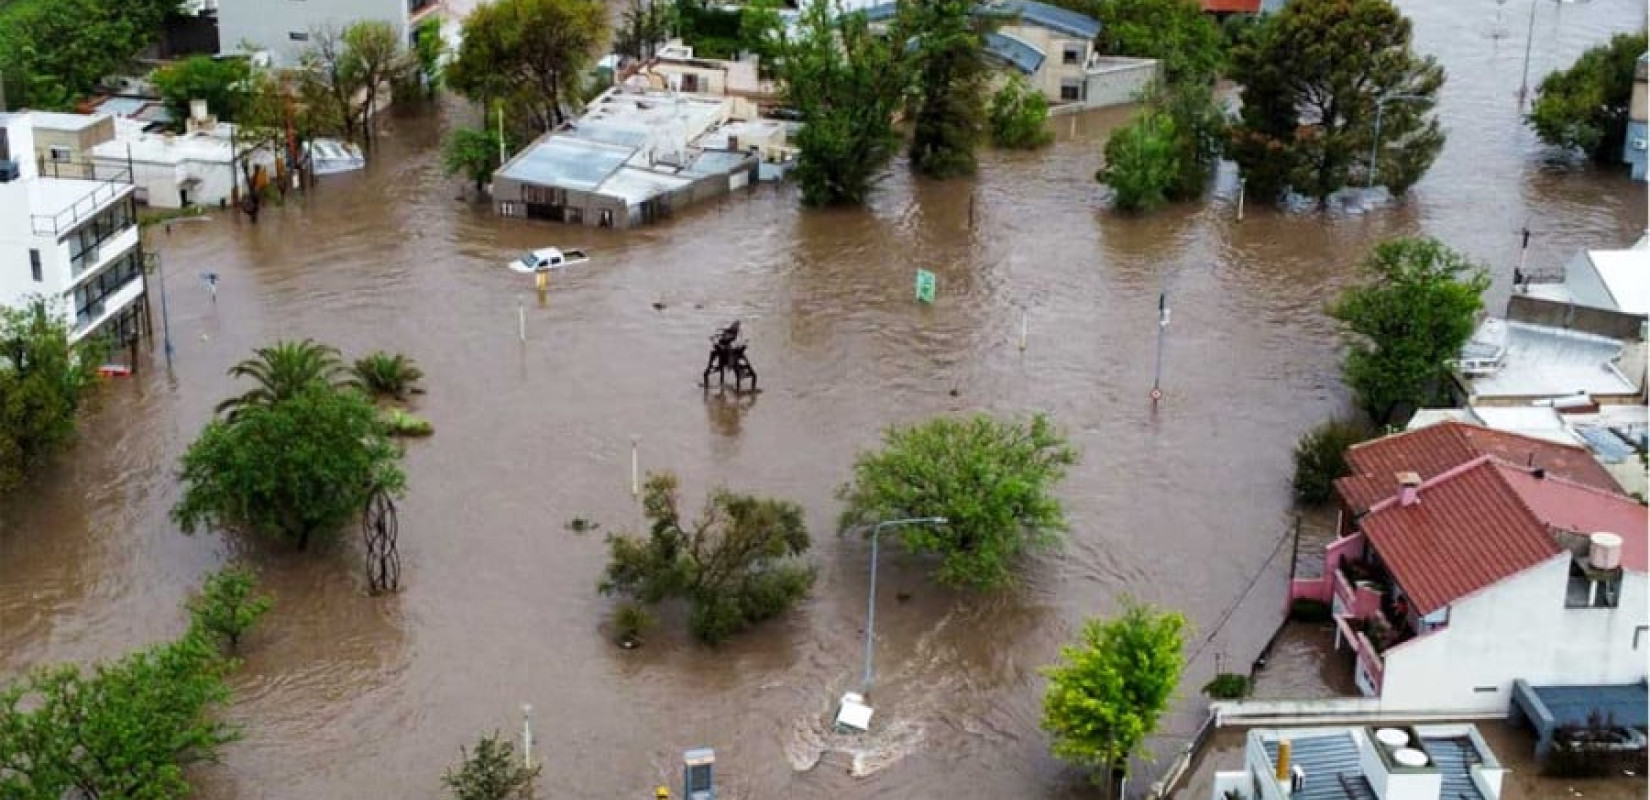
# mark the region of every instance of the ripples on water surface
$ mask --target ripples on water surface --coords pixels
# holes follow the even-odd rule
[[[920,185],[896,169],[870,210],[799,213],[793,187],[765,187],[686,212],[668,224],[623,234],[505,221],[460,203],[435,166],[436,125],[397,119],[369,173],[328,178],[318,193],[251,225],[220,221],[153,232],[165,259],[177,367],[115,384],[85,424],[81,446],[5,507],[0,549],[0,672],[53,660],[104,657],[178,631],[178,605],[203,574],[235,553],[217,536],[182,537],[167,520],[177,457],[231,386],[224,369],[274,337],[315,336],[355,355],[377,347],[408,351],[425,367],[430,392],[418,402],[439,433],[409,447],[410,492],[401,509],[405,591],[385,600],[361,598],[353,544],[326,558],[249,548],[280,604],[252,642],[232,716],[247,729],[221,766],[201,771],[207,798],[435,797],[440,771],[479,731],[516,726],[519,703],[534,704],[549,796],[630,797],[676,777],[681,748],[714,745],[730,797],[1060,797],[1082,784],[1050,759],[1037,723],[1042,680],[1037,674],[1086,616],[1107,613],[1120,591],[1184,610],[1207,636],[1288,527],[1288,450],[1300,431],[1344,406],[1330,325],[1319,311],[1372,242],[1396,234],[1430,233],[1494,265],[1502,302],[1522,224],[1536,229],[1532,265],[1557,264],[1578,247],[1624,243],[1644,228],[1645,190],[1617,174],[1549,167],[1513,108],[1523,43],[1495,31],[1522,27],[1523,5],[1407,2],[1421,50],[1439,55],[1451,74],[1441,106],[1450,146],[1409,203],[1350,218],[1281,214],[1253,206],[1241,226],[1222,200],[1132,220],[1105,213],[1092,176],[1105,132],[1128,115],[1116,110],[1059,122],[1061,141],[1043,154],[987,154],[978,181]],[[961,600],[929,586],[919,565],[886,553],[874,736],[848,739],[825,729],[837,697],[858,680],[865,583],[863,543],[833,536],[833,487],[885,424],[971,410],[1053,413],[1085,454],[1063,489],[1073,528],[1065,548],[1029,563],[1023,587],[998,598]],[[635,524],[626,451],[635,435],[646,467],[676,469],[693,498],[716,483],[792,497],[809,508],[821,578],[813,600],[793,615],[712,652],[661,633],[636,653],[611,648],[597,626],[609,603],[594,593],[603,540],[564,530],[572,516],[596,518],[609,530]],[[1192,667],[1168,733],[1194,728],[1215,653],[1244,664],[1275,627],[1287,566],[1277,561]],[[1642,24],[1642,5],[1605,0],[1539,12],[1533,73],[1540,76],[1615,30]],[[748,402],[704,401],[694,384],[713,327],[741,318],[765,392]],[[546,306],[500,264],[519,249],[584,245],[596,255],[585,269],[556,277]],[[1162,411],[1148,411],[1157,293],[1171,294]],[[939,274],[940,301],[930,309],[911,303],[912,272],[920,266]],[[194,277],[208,268],[225,276],[215,305]],[[528,342],[516,342],[517,305],[526,302]],[[1022,308],[1030,323],[1027,351],[1016,348]]]

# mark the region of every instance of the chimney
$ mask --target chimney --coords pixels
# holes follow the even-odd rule
[[[1291,751],[1292,747],[1290,739],[1281,739],[1278,743],[1278,748],[1274,778],[1276,783],[1285,796],[1290,795],[1291,781]]]
[[[1537,467],[1531,473],[1534,478],[1539,479],[1544,479],[1546,476],[1546,470],[1542,467]]]
[[[1399,495],[1399,505],[1405,507],[1413,505],[1419,501],[1418,490],[1422,482],[1418,473],[1411,471],[1397,473],[1396,478],[1400,486]]]

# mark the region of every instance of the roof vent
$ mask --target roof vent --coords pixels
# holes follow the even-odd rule
[[[1411,471],[1397,473],[1396,478],[1400,486],[1399,501],[1401,506],[1410,506],[1418,502],[1418,490],[1422,482],[1419,474]]]

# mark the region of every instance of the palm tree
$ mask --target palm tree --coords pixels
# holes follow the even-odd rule
[[[390,398],[399,401],[406,401],[408,394],[421,393],[422,389],[416,385],[424,375],[411,358],[401,353],[392,354],[382,351],[376,351],[354,362],[353,373],[359,385],[374,399]]]
[[[256,357],[237,363],[227,373],[234,377],[250,377],[258,386],[239,396],[230,398],[219,404],[215,410],[220,413],[227,412],[227,418],[232,422],[245,408],[270,406],[295,394],[299,389],[314,383],[323,383],[336,389],[355,385],[335,348],[307,339],[298,342],[283,341],[255,350]]]

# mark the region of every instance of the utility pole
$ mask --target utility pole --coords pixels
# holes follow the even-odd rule
[[[1156,353],[1156,361],[1153,386],[1150,395],[1154,409],[1162,397],[1162,392],[1160,386],[1162,367],[1164,339],[1170,318],[1170,311],[1166,302],[1166,289],[1160,292],[1159,303],[1159,332]]]

